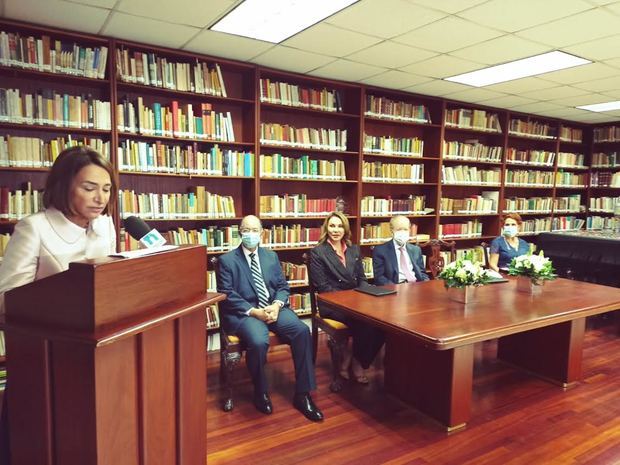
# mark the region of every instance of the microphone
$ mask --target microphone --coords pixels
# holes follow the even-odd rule
[[[135,216],[129,216],[124,221],[124,225],[126,230],[132,237],[140,242],[145,248],[153,248],[163,246],[166,242],[165,238],[155,229],[150,228],[145,221]]]

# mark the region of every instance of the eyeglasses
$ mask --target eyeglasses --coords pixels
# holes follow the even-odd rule
[[[262,229],[263,228],[244,228],[240,229],[241,234],[246,233],[261,233]]]

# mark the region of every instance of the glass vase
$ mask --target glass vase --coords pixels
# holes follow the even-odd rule
[[[517,276],[517,291],[534,295],[541,293],[544,280],[539,280],[533,279],[528,276]]]
[[[447,292],[448,298],[453,301],[466,304],[473,301],[474,293],[474,286],[466,286],[460,288],[454,287],[450,287],[446,288]]]

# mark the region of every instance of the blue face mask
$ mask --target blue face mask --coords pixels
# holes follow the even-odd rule
[[[246,232],[242,233],[241,238],[243,244],[246,248],[251,249],[255,248],[260,242],[260,233],[254,232]]]
[[[508,225],[503,227],[503,235],[509,237],[514,237],[517,235],[518,231],[518,227],[513,225]]]

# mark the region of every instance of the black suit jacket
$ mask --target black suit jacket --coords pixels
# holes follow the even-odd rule
[[[325,292],[338,290],[351,289],[357,287],[362,281],[367,282],[361,261],[361,256],[359,247],[355,245],[348,246],[345,253],[345,258],[346,266],[343,265],[333,248],[329,243],[325,242],[310,250],[310,277],[317,292]]]

